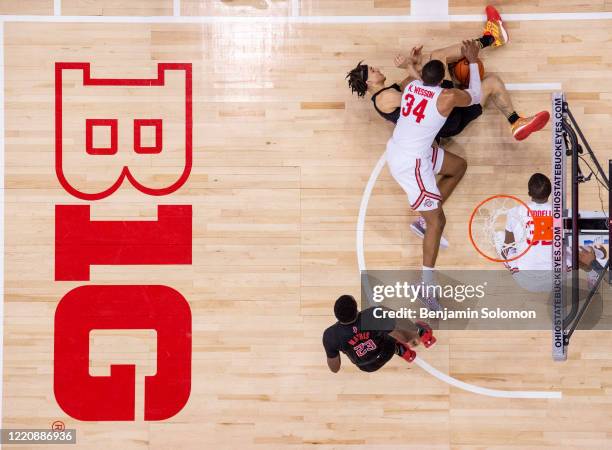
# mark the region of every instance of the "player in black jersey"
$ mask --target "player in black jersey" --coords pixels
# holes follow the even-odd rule
[[[399,117],[402,94],[408,79],[421,79],[420,71],[424,63],[434,59],[440,60],[447,65],[457,62],[461,57],[461,43],[452,46],[435,50],[428,54],[422,54],[422,46],[413,48],[410,57],[397,56],[395,60],[396,66],[407,70],[408,77],[400,84],[385,85],[386,77],[379,69],[360,62],[347,76],[349,87],[361,97],[370,92],[375,109],[382,117],[391,122],[396,123]],[[467,125],[482,114],[482,108],[490,99],[509,122],[512,134],[518,141],[527,138],[530,134],[543,128],[549,120],[549,114],[546,110],[529,117],[521,117],[515,111],[509,94],[501,78],[494,74],[485,74],[481,84],[482,99],[480,104],[455,108],[451,112],[435,140],[452,137],[462,132]],[[487,22],[483,36],[475,40],[483,48],[491,46],[497,47],[505,44],[509,39],[497,10],[489,5],[486,10],[487,14]],[[442,88],[454,88],[453,82],[448,79],[442,83]],[[449,70],[446,77],[450,78]]]
[[[339,372],[341,364],[340,352],[344,353],[361,371],[372,372],[378,370],[391,359],[395,354],[408,361],[412,361],[416,355],[410,346],[417,346],[421,341],[427,348],[435,343],[430,326],[422,322],[416,322],[412,330],[399,329],[394,319],[381,319],[375,318],[372,307],[359,313],[356,300],[351,295],[343,295],[337,299],[333,309],[338,322],[326,329],[323,335],[323,344],[327,357],[328,366],[332,372]]]
[[[395,58],[397,66],[407,69],[409,77],[399,84],[395,83],[389,86],[385,86],[386,77],[377,68],[359,63],[357,67],[349,74],[349,86],[353,83],[359,84],[356,73],[360,73],[359,77],[366,80],[366,89],[363,93],[369,92],[376,112],[385,119],[395,124],[399,120],[400,112],[401,96],[407,79],[412,78],[420,79],[420,74],[415,65],[413,60],[407,60],[399,56]],[[437,142],[441,138],[449,138],[460,134],[467,125],[482,114],[482,107],[480,103],[465,107],[457,107],[452,110],[437,137]],[[442,82],[442,88],[450,89],[454,87],[453,82],[447,79]],[[486,83],[489,87],[493,86],[492,79]],[[415,48],[412,55],[420,50]],[[358,89],[353,90],[362,96]],[[371,81],[370,85],[367,81]]]

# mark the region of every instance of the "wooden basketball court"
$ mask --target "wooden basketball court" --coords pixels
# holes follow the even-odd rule
[[[375,374],[362,373],[346,361],[338,375],[328,371],[321,342],[322,331],[334,322],[333,301],[342,293],[360,294],[355,234],[362,193],[392,131],[366,101],[351,95],[343,76],[361,59],[382,68],[389,81],[401,79],[401,71],[393,67],[393,55],[420,43],[430,50],[481,34],[484,4],[471,0],[448,0],[450,20],[412,14],[409,0],[258,0],[208,1],[31,0],[18,2],[0,1],[3,24],[4,168],[4,282],[2,428],[49,429],[56,420],[77,431],[78,449],[344,449],[605,448],[612,447],[612,332],[577,331],[564,364],[551,361],[551,331],[440,332],[437,346],[418,354],[439,370],[465,382],[492,389],[562,391],[563,399],[510,399],[485,397],[454,388],[397,358]],[[484,66],[510,83],[517,112],[528,114],[550,107],[551,91],[563,90],[600,160],[610,159],[612,2],[495,1],[507,21],[512,40],[506,47],[483,51]],[[69,362],[85,343],[74,340],[71,316],[93,321],[97,306],[88,290],[79,298],[93,309],[73,310],[59,330],[55,309],[71,289],[95,285],[164,285],[179,293],[189,305],[191,349],[189,399],[168,418],[146,421],[147,397],[163,391],[170,396],[184,387],[146,388],[144,379],[159,374],[158,333],[144,325],[92,330],[89,334],[89,379],[111,376],[110,365],[135,364],[134,418],[125,420],[87,420],[101,412],[93,400],[72,404],[84,416],[79,420],[61,408],[53,385],[59,351]],[[550,126],[521,143],[514,141],[504,118],[490,105],[479,119],[446,147],[468,160],[468,172],[445,207],[451,248],[441,253],[438,266],[493,269],[469,244],[467,226],[472,207],[496,192],[526,197],[528,176],[537,171],[551,173]],[[363,244],[368,268],[408,268],[421,266],[421,241],[408,230],[415,217],[400,188],[385,168],[370,197]],[[86,218],[59,226],[57,205],[70,206],[77,217],[88,204],[92,223],[140,221],[148,241],[130,246],[136,256],[113,253],[100,263],[93,257],[95,230],[85,227]],[[190,206],[191,226],[181,225],[192,245],[182,253],[185,235],[156,236],[146,225],[160,220],[159,205]],[[92,265],[85,275],[58,268],[58,240],[82,236],[62,259],[69,267],[82,260]],[[582,209],[600,210],[600,195],[594,183],[582,186]],[[156,123],[134,123],[138,120],[164,120],[163,139],[180,150],[156,153]],[[181,312],[159,306],[160,319],[178,323]],[[101,310],[121,316],[112,296],[99,303]],[[108,193],[125,164],[133,175]],[[114,124],[93,122],[88,146],[85,119],[117,120]],[[57,161],[57,128],[61,128],[62,162]],[[186,210],[170,209],[169,220],[179,221]],[[124,307],[126,317],[139,314],[134,303]],[[56,123],[58,101],[63,110],[63,124]],[[172,360],[166,361],[168,371],[177,370]]]

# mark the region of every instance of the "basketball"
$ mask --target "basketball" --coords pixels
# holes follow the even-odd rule
[[[453,73],[456,80],[463,86],[469,87],[469,64],[465,58],[461,58],[455,65],[453,69]],[[484,74],[484,66],[481,60],[477,59],[478,62],[480,77],[482,81]]]

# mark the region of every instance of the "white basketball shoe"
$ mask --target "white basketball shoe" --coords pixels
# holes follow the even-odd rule
[[[410,225],[411,230],[418,236],[423,239],[426,229],[426,223],[423,217],[421,215],[417,220]],[[440,248],[448,248],[449,244],[448,240],[443,236],[441,236],[440,243]]]

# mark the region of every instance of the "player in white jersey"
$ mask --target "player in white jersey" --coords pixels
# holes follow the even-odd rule
[[[482,114],[483,107],[490,101],[505,117],[510,125],[511,132],[515,139],[522,141],[531,134],[543,128],[549,120],[549,112],[542,111],[530,117],[520,116],[515,109],[510,95],[502,79],[495,73],[485,73],[482,82],[482,94],[480,104],[456,108],[449,114],[444,125],[438,133],[438,138],[448,138],[457,135]],[[346,76],[351,91],[364,98],[369,92],[375,109],[381,117],[396,124],[401,114],[400,106],[406,80],[386,86],[386,76],[377,68],[361,61]],[[433,59],[439,60],[448,65],[457,63],[461,58],[461,43],[437,49],[423,53],[423,46],[414,46],[409,57],[398,55],[395,59],[396,67],[406,69],[411,76],[419,79],[423,65]],[[475,40],[482,49],[494,47],[500,48],[508,43],[509,35],[501,16],[494,6],[490,5],[485,8],[487,20],[482,37]],[[443,87],[454,88],[449,71],[448,79],[443,82]],[[422,237],[421,233],[413,228],[414,231]]]
[[[551,281],[553,225],[552,206],[549,200],[551,192],[551,183],[548,177],[540,173],[535,173],[530,178],[528,184],[528,193],[531,199],[527,204],[531,214],[521,205],[511,209],[507,214],[505,232],[505,248],[497,251],[503,259],[511,259],[527,250],[525,254],[516,260],[503,263],[512,273],[515,280],[522,288],[531,292],[549,292],[551,288]],[[588,259],[588,255],[595,250],[589,247],[580,249],[579,257],[581,261]],[[597,269],[583,267],[589,274],[589,280],[597,275]],[[571,269],[571,256],[568,251],[566,266]],[[596,247],[596,250],[604,253],[601,258],[605,258],[605,249]]]
[[[463,158],[432,145],[435,137],[453,108],[469,106],[480,102],[481,94],[481,87],[477,61],[479,46],[473,41],[465,41],[461,51],[468,61],[470,69],[470,81],[469,88],[465,90],[453,89],[444,89],[440,86],[445,74],[444,64],[438,60],[432,60],[423,66],[421,79],[409,79],[402,95],[401,113],[393,134],[387,145],[386,156],[391,173],[406,193],[411,207],[420,213],[425,223],[423,246],[423,258],[424,282],[429,277],[424,274],[432,271],[435,266],[442,234],[446,221],[442,207],[442,203],[447,200],[465,173],[468,164]],[[441,175],[440,181],[436,183],[436,175]]]
[[[512,273],[514,278],[521,287],[532,292],[548,292],[551,287],[550,271],[552,258],[552,206],[549,199],[551,191],[551,184],[549,178],[540,173],[535,173],[530,178],[528,184],[528,193],[531,199],[527,204],[531,213],[522,205],[512,208],[507,214],[505,232],[505,249],[500,251],[502,257],[510,259],[524,252],[531,246],[527,252],[518,259],[503,263]]]
[[[551,262],[552,248],[552,206],[549,200],[551,189],[550,179],[541,173],[535,173],[530,178],[528,184],[528,192],[531,199],[527,204],[531,212],[531,216],[524,206],[518,206],[510,210],[507,214],[505,242],[507,246],[513,244],[512,253],[521,254],[531,245],[531,247],[524,256],[510,263],[511,266],[519,270],[548,270]],[[525,239],[516,240],[516,235],[524,235]]]

